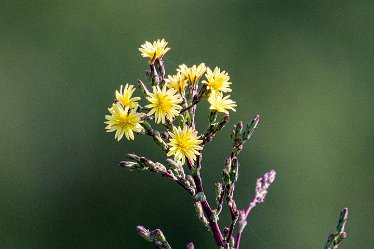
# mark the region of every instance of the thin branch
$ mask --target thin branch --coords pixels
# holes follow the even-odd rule
[[[276,172],[272,169],[271,171],[267,173],[262,177],[258,178],[256,184],[255,195],[253,199],[250,203],[247,209],[239,211],[239,226],[237,236],[236,235],[235,249],[239,249],[241,235],[247,223],[247,218],[253,208],[254,207],[258,204],[262,204],[265,200],[265,198],[268,192],[268,189],[270,186],[274,181],[276,176]]]
[[[186,179],[182,177],[184,176],[175,175],[171,169],[167,169],[164,165],[158,162],[154,162],[144,157],[140,157],[134,154],[128,154],[127,153],[126,158],[132,161],[124,161],[120,162],[120,166],[126,168],[130,170],[144,171],[148,171],[157,173],[164,177],[171,179],[174,181],[184,189],[193,197],[196,193],[195,187],[189,183],[190,182]]]
[[[203,136],[203,144],[205,144],[212,141],[214,137],[218,132],[222,130],[229,121],[229,115],[227,114],[217,123],[211,123],[207,129]]]
[[[198,103],[200,102],[207,92],[207,86],[205,83],[200,90],[200,92],[196,95],[193,96],[193,99],[191,105],[186,107],[179,112],[180,114],[188,110],[193,107]]]
[[[204,197],[204,200],[201,200],[201,205],[205,215],[208,218],[209,224],[215,240],[218,246],[222,247],[223,245],[223,237],[217,221],[214,217],[215,217],[215,215],[210,206],[208,201]],[[201,157],[200,155],[196,161],[196,167],[193,162],[189,160],[187,160],[188,167],[192,170],[196,170],[196,174],[192,175],[195,182],[196,188],[197,193],[201,193],[205,196],[205,194],[201,178],[199,169],[201,168]]]
[[[345,226],[347,221],[348,215],[348,208],[345,208],[341,211],[336,228],[336,232],[334,233],[329,234],[327,241],[324,247],[324,249],[331,249],[333,245],[333,249],[337,249],[340,243],[347,237],[347,233],[345,231]]]
[[[141,123],[142,126],[145,130],[146,134],[154,138],[152,139],[160,146],[163,151],[167,151],[168,150],[168,146],[164,140],[163,140],[159,131],[153,129],[150,124],[146,121],[144,119],[143,123]],[[146,119],[146,117],[143,118]]]
[[[198,103],[199,101],[196,99],[195,101],[194,99],[190,106],[188,106],[182,109],[179,113],[181,114],[190,109]]]
[[[149,96],[150,93],[145,84],[139,79],[138,81],[137,79],[138,86],[146,96]]]
[[[237,208],[235,207],[236,208],[230,207],[231,218],[232,220],[229,230],[228,235],[226,240],[228,243],[231,239],[236,223],[238,220],[239,215],[239,211],[235,209]]]

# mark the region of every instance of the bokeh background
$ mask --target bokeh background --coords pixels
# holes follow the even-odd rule
[[[233,124],[240,120],[248,121],[253,114],[260,114],[262,119],[253,139],[240,155],[241,169],[236,194],[238,206],[244,208],[252,196],[256,178],[273,168],[278,174],[265,203],[253,211],[243,237],[242,248],[322,248],[329,232],[334,230],[339,211],[346,206],[351,209],[347,227],[348,237],[340,248],[373,248],[374,201],[373,196],[373,121],[374,1],[282,1],[276,0],[220,1],[0,1],[0,245],[2,249],[29,248],[154,248],[135,234],[135,226],[141,224],[150,228],[162,228],[173,248],[183,248],[192,240],[198,248],[216,248],[211,236],[196,219],[191,198],[171,181],[149,173],[129,172],[117,166],[128,151],[162,161],[162,154],[149,138],[137,136],[135,142],[115,142],[113,134],[104,133],[104,117],[120,84],[143,79],[148,60],[141,58],[138,47],[145,42],[165,37],[172,49],[166,56],[167,73],[173,74],[180,63],[191,65],[203,62],[212,67],[216,65],[229,72],[233,83],[232,98],[238,102],[237,112],[232,114],[230,124],[206,149],[203,172],[208,198],[213,202],[214,182],[219,180],[224,159],[229,150],[229,134]],[[207,113],[204,104],[199,113],[200,127],[205,128]],[[226,212],[221,222],[228,224]]]

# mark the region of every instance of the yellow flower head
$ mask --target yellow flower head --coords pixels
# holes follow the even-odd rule
[[[138,97],[133,97],[132,99],[132,94],[134,93],[135,89],[133,85],[126,84],[124,90],[122,85],[121,84],[120,91],[116,90],[115,95],[117,100],[121,102],[123,106],[127,106],[131,108],[135,108],[138,104],[137,101],[138,101],[142,98]]]
[[[151,115],[155,112],[155,119],[156,123],[161,123],[159,122],[165,123],[165,115],[171,120],[180,113],[178,112],[183,108],[179,105],[182,101],[181,96],[173,89],[167,89],[165,84],[161,90],[159,86],[153,88],[153,93],[150,93],[147,99],[150,103],[144,107],[148,108],[152,108],[150,112],[146,115]]]
[[[177,75],[170,76],[170,74],[166,80],[165,81],[168,87],[176,90],[178,93],[183,94],[184,91],[186,86],[187,86],[187,79],[184,78],[184,75],[183,77],[179,71],[177,74]]]
[[[134,140],[134,132],[139,132],[143,130],[143,127],[139,124],[143,122],[141,119],[142,115],[141,113],[136,113],[136,109],[131,109],[131,111],[127,105],[124,110],[120,103],[115,103],[117,104],[113,104],[112,108],[107,108],[111,114],[104,117],[109,121],[104,122],[108,125],[104,128],[108,130],[106,132],[112,132],[116,130],[115,137],[119,142],[122,138],[124,134],[128,140]]]
[[[182,130],[180,127],[177,128],[173,126],[173,132],[169,132],[170,136],[171,136],[170,141],[168,144],[170,147],[169,151],[166,156],[170,156],[174,155],[174,159],[181,162],[184,165],[186,158],[191,159],[189,160],[196,161],[196,155],[200,155],[199,150],[203,149],[200,145],[203,141],[197,138],[197,131],[190,127],[185,126]]]
[[[230,109],[234,111],[237,111],[233,108],[237,106],[235,102],[233,100],[229,99],[230,96],[223,97],[219,94],[211,93],[208,99],[209,102],[211,106],[210,107],[211,110],[215,110],[219,112],[222,112],[227,114],[229,113],[228,110]]]
[[[213,72],[210,68],[207,68],[207,72],[205,75],[207,79],[202,82],[202,83],[207,84],[208,88],[212,91],[221,92],[231,92],[230,86],[231,82],[229,82],[230,78],[228,74],[224,71],[220,72],[220,68],[216,67],[215,68]]]
[[[190,68],[188,68],[185,64],[178,66],[180,67],[176,70],[179,72],[187,79],[192,83],[190,84],[195,84],[202,76],[205,72],[206,71],[206,67],[204,63],[199,64],[198,66],[194,65]]]
[[[153,44],[147,41],[146,40],[145,44],[141,45],[141,48],[139,48],[139,51],[143,53],[140,54],[144,57],[147,57],[151,59],[151,62],[152,64],[155,59],[163,58],[162,57],[171,49],[166,47],[168,43],[163,38],[160,42],[159,38],[158,40],[153,42]]]

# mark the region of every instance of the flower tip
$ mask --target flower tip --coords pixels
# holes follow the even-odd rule
[[[267,176],[269,183],[273,183],[275,179],[276,175],[276,171],[272,170],[271,171],[267,173]]]

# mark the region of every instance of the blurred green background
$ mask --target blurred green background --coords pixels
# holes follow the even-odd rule
[[[240,120],[248,120],[257,113],[263,117],[253,139],[240,156],[241,168],[236,194],[238,206],[244,208],[252,196],[256,178],[273,168],[278,174],[265,203],[253,211],[243,237],[242,248],[322,248],[329,232],[334,230],[339,211],[346,206],[351,209],[347,227],[348,237],[340,248],[373,248],[374,201],[373,162],[374,1],[288,1],[270,0],[248,1],[67,1],[0,1],[0,248],[153,248],[135,233],[135,226],[140,224],[150,228],[162,228],[173,248],[183,248],[192,240],[198,248],[216,248],[213,239],[195,217],[191,198],[172,182],[150,173],[129,172],[117,166],[127,152],[133,152],[163,161],[162,154],[149,138],[137,136],[135,142],[116,142],[113,134],[104,133],[104,117],[120,84],[143,79],[148,60],[140,57],[138,47],[145,42],[165,37],[172,49],[166,56],[166,71],[172,75],[179,64],[191,65],[203,62],[212,67],[217,65],[229,72],[233,85],[232,98],[238,102],[237,112],[232,114],[230,124],[206,149],[203,172],[208,198],[213,201],[214,182],[219,180],[224,159],[229,150],[229,134],[233,124]],[[207,112],[200,108],[199,119],[205,125]],[[230,222],[226,212],[221,224]]]

